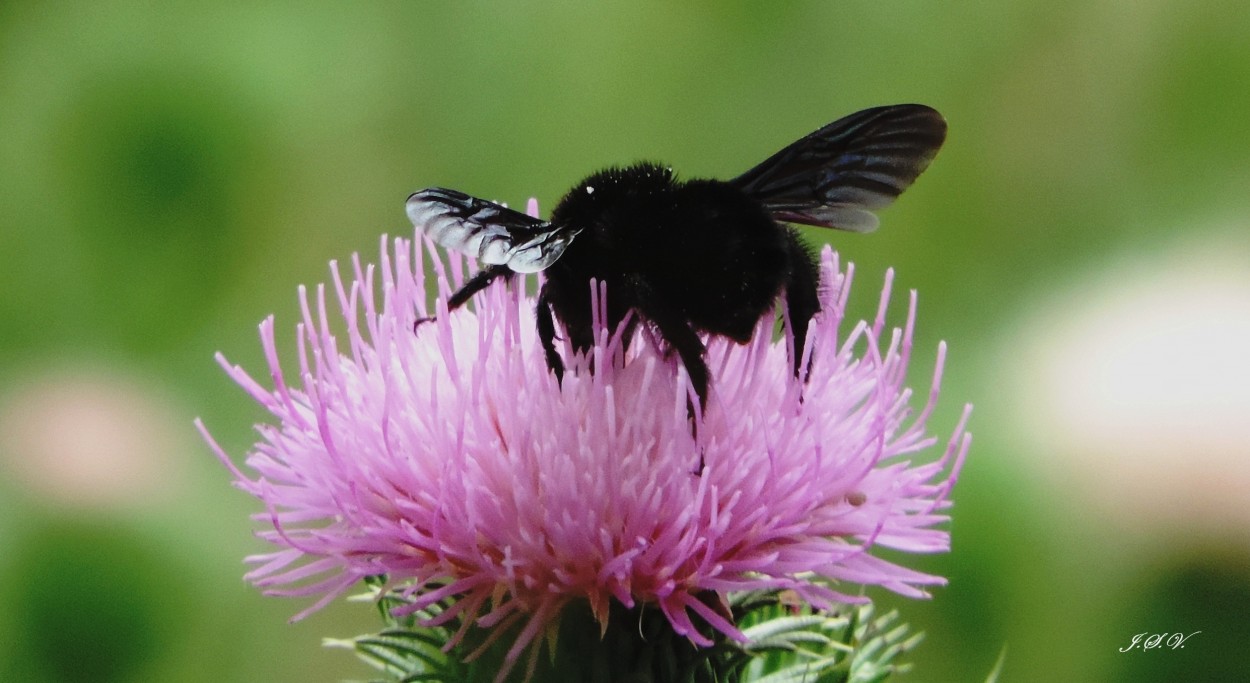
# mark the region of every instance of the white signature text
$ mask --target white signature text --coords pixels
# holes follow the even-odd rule
[[[1202,631],[1197,631],[1187,635],[1182,633],[1160,633],[1156,634],[1142,633],[1133,636],[1130,644],[1119,649],[1121,653],[1139,648],[1143,651],[1159,648],[1169,648],[1173,650],[1183,648],[1186,640]]]

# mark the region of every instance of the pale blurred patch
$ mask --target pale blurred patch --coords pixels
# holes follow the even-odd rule
[[[186,415],[175,410],[172,399],[139,379],[116,370],[74,368],[52,370],[12,384],[0,398],[0,473],[26,495],[58,507],[85,508],[137,508],[168,502],[188,482],[184,466],[189,447],[182,432],[186,432]]]
[[[1104,267],[1044,302],[1005,351],[1002,388],[1010,387],[1012,415],[1022,429],[1028,463],[1068,495],[1081,497],[1072,505],[1091,506],[1112,521],[1132,528],[1155,522],[1192,529],[1250,528],[1250,335],[1250,247],[1244,226],[1225,240],[1205,240],[1201,247],[1163,250]]]

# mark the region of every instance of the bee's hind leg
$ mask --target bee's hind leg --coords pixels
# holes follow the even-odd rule
[[[807,368],[802,368],[802,361],[807,334],[812,317],[821,310],[818,292],[819,282],[819,273],[816,260],[793,229],[787,229],[787,248],[789,259],[789,270],[785,286],[785,295],[791,336],[793,340],[793,354],[792,363],[795,376],[805,378],[812,368],[810,359]]]

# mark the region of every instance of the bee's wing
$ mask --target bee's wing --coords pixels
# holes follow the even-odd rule
[[[833,122],[788,146],[731,182],[764,205],[775,218],[784,221],[861,232],[869,232],[877,228],[878,220],[872,211],[885,207],[907,188],[930,163],[945,139],[946,122],[938,112],[924,105],[906,104],[866,109]]]
[[[411,195],[406,202],[406,212],[415,227],[440,246],[465,253],[488,265],[505,265],[514,272],[527,273],[541,271],[557,260],[579,231],[563,228],[495,203],[443,188],[429,188]]]

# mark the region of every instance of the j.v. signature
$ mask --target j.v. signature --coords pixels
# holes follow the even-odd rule
[[[1140,647],[1143,651],[1166,647],[1174,650],[1183,647],[1186,640],[1202,631],[1197,631],[1187,635],[1180,633],[1163,633],[1155,634],[1141,633],[1133,636],[1130,645],[1118,649],[1121,653]]]

